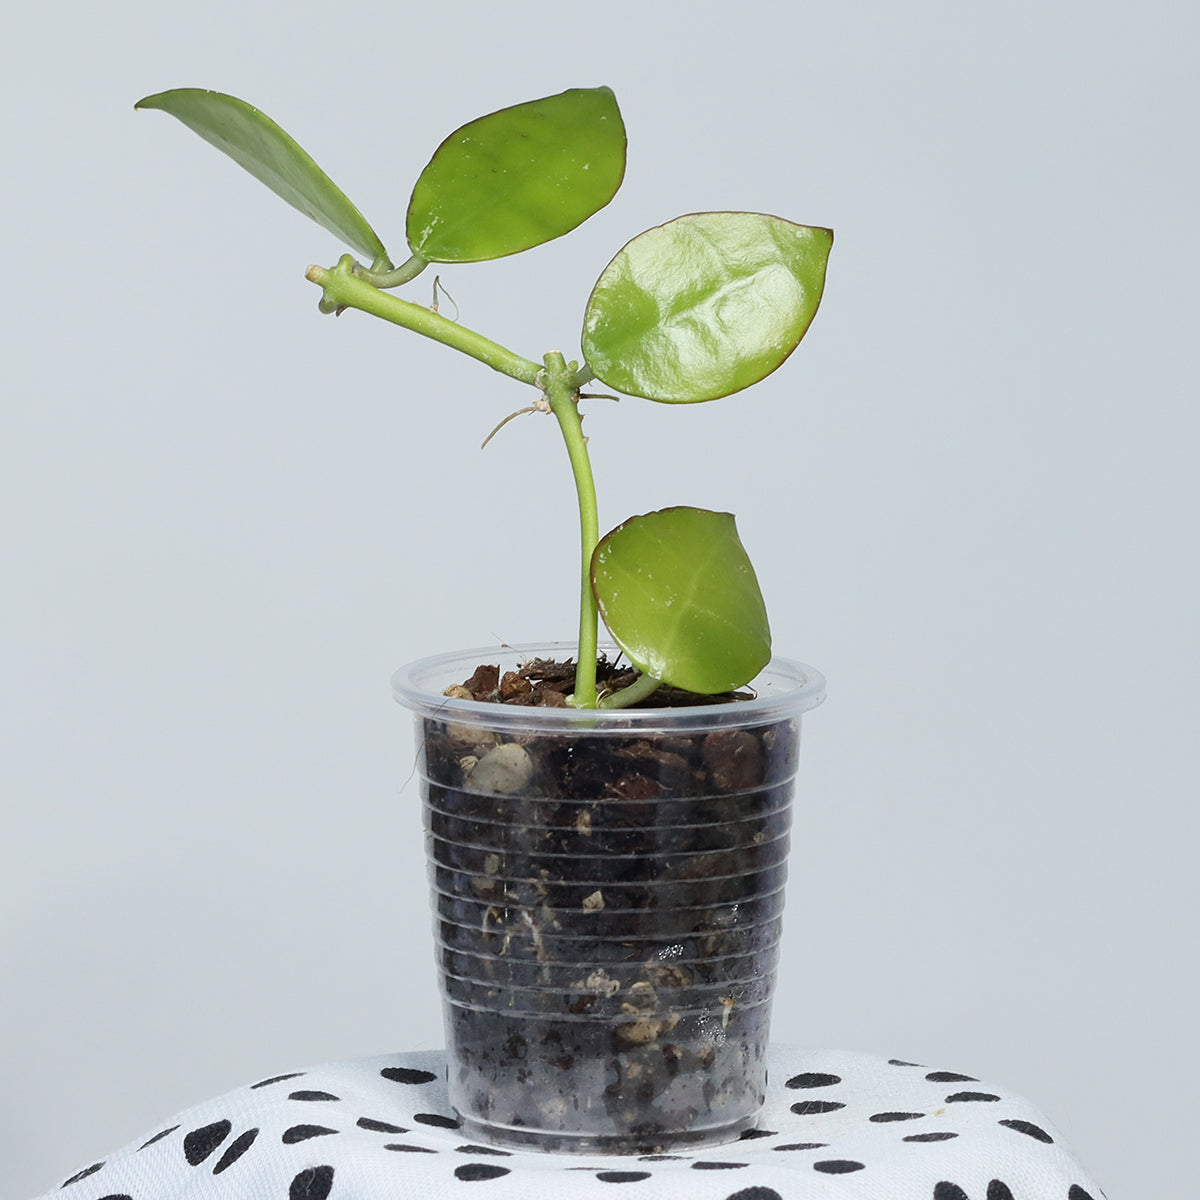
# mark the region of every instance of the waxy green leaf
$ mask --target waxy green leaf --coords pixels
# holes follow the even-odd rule
[[[583,336],[584,359],[599,380],[616,391],[665,402],[697,402],[719,398],[747,387],[774,371],[795,348],[811,323],[820,302],[833,232],[758,213],[713,212],[687,215],[647,231],[630,241],[601,274],[586,307]]]
[[[408,210],[406,235],[414,253],[431,262],[467,262],[493,259],[517,253],[568,233],[611,201],[624,175],[626,140],[622,118],[610,88],[577,89],[494,112],[460,127],[443,142],[416,182]]]
[[[160,109],[175,117],[235,161],[300,212],[312,219],[352,248],[374,261],[387,257],[383,243],[350,200],[303,149],[269,117],[240,99],[219,92],[184,87],[149,96],[134,105],[139,109]]]
[[[739,538],[733,515],[688,507],[675,507],[628,519],[600,540],[592,559],[592,583],[600,613],[618,645],[637,668],[679,688],[702,694],[718,694],[741,686],[756,676],[770,659],[770,635],[765,607],[753,568]]]

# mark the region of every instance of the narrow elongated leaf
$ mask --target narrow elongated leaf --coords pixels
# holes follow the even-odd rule
[[[628,243],[602,273],[587,303],[583,336],[584,358],[599,380],[619,392],[666,402],[699,402],[718,398],[745,388],[776,370],[798,344],[817,313],[833,232],[758,213],[714,212],[687,215],[643,233]]]
[[[731,514],[681,506],[633,517],[602,538],[592,557],[592,583],[601,615],[618,645],[638,668],[670,684],[696,693],[716,694],[740,687],[757,675],[770,659],[770,631],[758,583]]]
[[[626,139],[622,118],[610,88],[577,89],[494,112],[460,127],[443,142],[420,176],[412,194],[407,217],[407,236],[413,252],[432,262],[482,261],[510,255],[566,234],[607,204],[616,192],[624,175]]]
[[[374,260],[386,255],[383,243],[350,200],[300,146],[269,117],[240,99],[219,92],[184,87],[149,96],[134,105],[139,109],[160,109],[175,117],[235,161],[300,212],[308,216],[352,248]]]

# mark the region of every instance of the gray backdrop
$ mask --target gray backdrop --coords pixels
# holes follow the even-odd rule
[[[140,95],[178,85],[209,86],[248,97],[297,135],[399,252],[409,187],[442,136],[482,112],[576,85],[616,89],[632,137],[626,185],[614,203],[572,237],[510,260],[441,271],[466,323],[534,358],[553,347],[577,354],[581,308],[595,276],[628,236],[688,210],[750,207],[837,229],[825,302],[804,347],[753,393],[693,408],[595,402],[589,421],[605,524],[672,502],[733,509],[763,581],[779,651],[824,669],[831,698],[807,723],[776,1038],[894,1055],[997,1080],[1035,1099],[1115,1198],[1180,1194],[1195,1098],[1197,676],[1196,5],[1183,0],[862,3],[410,5],[222,0],[192,5],[29,5],[7,19],[2,92],[3,382],[3,823],[0,1156],[5,1193],[21,1200],[198,1100],[261,1076],[332,1058],[440,1044],[408,719],[388,698],[389,671],[413,656],[572,633],[575,517],[565,459],[550,420],[526,416],[480,455],[479,440],[526,393],[471,361],[356,314],[321,318],[304,266],[335,261],[340,246],[167,116],[132,111]]]

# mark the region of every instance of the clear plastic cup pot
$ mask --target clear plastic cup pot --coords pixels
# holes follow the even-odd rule
[[[423,660],[396,672],[395,697],[415,713],[436,949],[446,1031],[449,1097],[470,1138],[561,1152],[654,1153],[733,1140],[755,1124],[765,1091],[765,1062],[783,906],[792,795],[803,713],[824,699],[824,679],[809,667],[776,658],[750,687],[753,699],[689,706],[596,711],[481,702],[442,695],[487,663],[509,672],[532,659],[567,659],[571,646],[549,645],[472,651]]]

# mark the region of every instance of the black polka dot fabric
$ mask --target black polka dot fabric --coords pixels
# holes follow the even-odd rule
[[[644,1156],[552,1155],[467,1141],[445,1099],[443,1055],[437,1052],[401,1054],[338,1063],[272,1076],[176,1115],[109,1156],[68,1172],[41,1200],[399,1200],[593,1200],[600,1197],[664,1200],[1104,1200],[1104,1193],[1066,1149],[1053,1125],[1028,1102],[974,1076],[904,1059],[776,1047],[771,1054],[769,1095],[758,1127],[728,1145]]]

